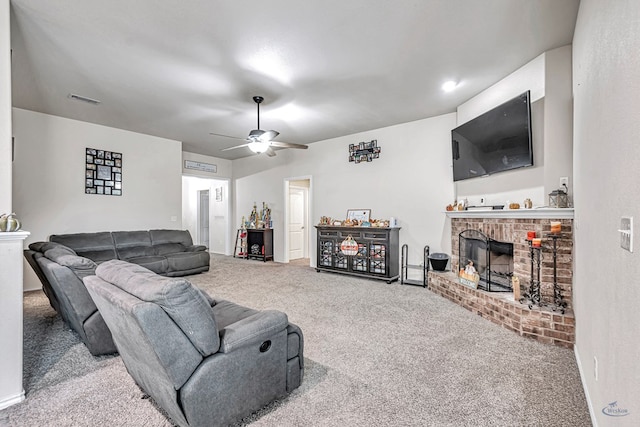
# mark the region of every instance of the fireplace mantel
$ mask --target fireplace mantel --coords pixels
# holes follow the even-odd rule
[[[491,210],[476,210],[454,211],[445,211],[448,218],[480,218],[513,219],[574,219],[574,208],[535,208],[533,209],[513,209]]]

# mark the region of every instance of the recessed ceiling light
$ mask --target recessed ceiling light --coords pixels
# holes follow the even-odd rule
[[[79,95],[71,93],[69,93],[68,96],[69,99],[85,102],[93,105],[97,105],[101,103],[99,100],[94,99]]]
[[[458,85],[456,81],[447,81],[442,85],[442,89],[446,92],[449,92],[454,90],[457,86]]]

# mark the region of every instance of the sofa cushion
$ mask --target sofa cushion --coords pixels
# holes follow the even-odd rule
[[[74,251],[61,245],[49,249],[44,252],[45,257],[63,266],[69,267],[71,269],[75,272],[79,270],[88,270],[93,271],[97,266],[95,262],[87,258],[76,255]]]
[[[97,232],[95,233],[81,233],[57,235],[51,235],[49,240],[66,246],[74,250],[78,255],[89,258],[97,263],[112,259],[116,259],[115,249],[112,236],[110,232]]]
[[[166,258],[161,256],[143,256],[141,257],[135,257],[126,259],[126,261],[146,268],[157,274],[164,275],[168,270],[168,263]]]
[[[209,265],[210,255],[208,252],[204,252],[185,252],[169,254],[166,255],[168,266],[167,272],[186,271],[197,269]]]
[[[152,245],[155,246],[168,243],[180,243],[185,247],[189,247],[193,245],[193,242],[190,234],[188,230],[170,230],[158,229],[156,230],[150,230],[149,232],[151,239]]]
[[[164,256],[163,255],[178,253],[186,251],[186,247],[179,243],[163,243],[152,246],[156,255]]]
[[[226,300],[217,300],[213,306],[213,314],[216,321],[217,327],[221,330],[234,323],[258,313],[257,310],[245,307]]]
[[[204,357],[216,352],[220,344],[220,340],[212,309],[203,292],[184,279],[168,278],[160,276],[141,266],[118,260],[112,260],[99,265],[96,270],[96,276],[113,284],[128,293],[142,300],[160,305],[163,309],[182,330],[191,342]]]
[[[120,231],[112,233],[113,239],[116,249],[117,254],[119,259],[125,260],[132,258],[155,255],[154,250],[151,245],[151,240],[148,231]]]
[[[37,242],[31,243],[28,248],[34,251],[43,253],[48,250],[54,248],[58,246],[62,246],[72,251],[75,256],[76,252],[72,249],[58,243],[54,242],[50,242],[40,241],[42,242]]]

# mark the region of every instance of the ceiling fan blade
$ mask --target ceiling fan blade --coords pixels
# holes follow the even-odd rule
[[[288,148],[303,149],[307,149],[308,147],[307,145],[301,144],[286,143],[286,142],[271,141],[270,144],[271,146],[281,148]]]
[[[250,144],[248,143],[240,145],[231,147],[230,147],[222,149],[221,151],[226,151],[235,149],[240,148],[246,147]]]
[[[215,136],[219,136],[233,139],[242,140],[248,140],[245,138],[243,138],[232,136],[210,132],[209,134]]]
[[[272,157],[276,156],[276,152],[270,147],[265,151],[265,153],[268,157]]]

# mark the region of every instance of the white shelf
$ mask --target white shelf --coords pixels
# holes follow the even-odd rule
[[[448,218],[497,218],[520,219],[532,218],[537,219],[574,219],[574,208],[534,208],[532,209],[513,209],[491,210],[454,211],[444,211]]]

